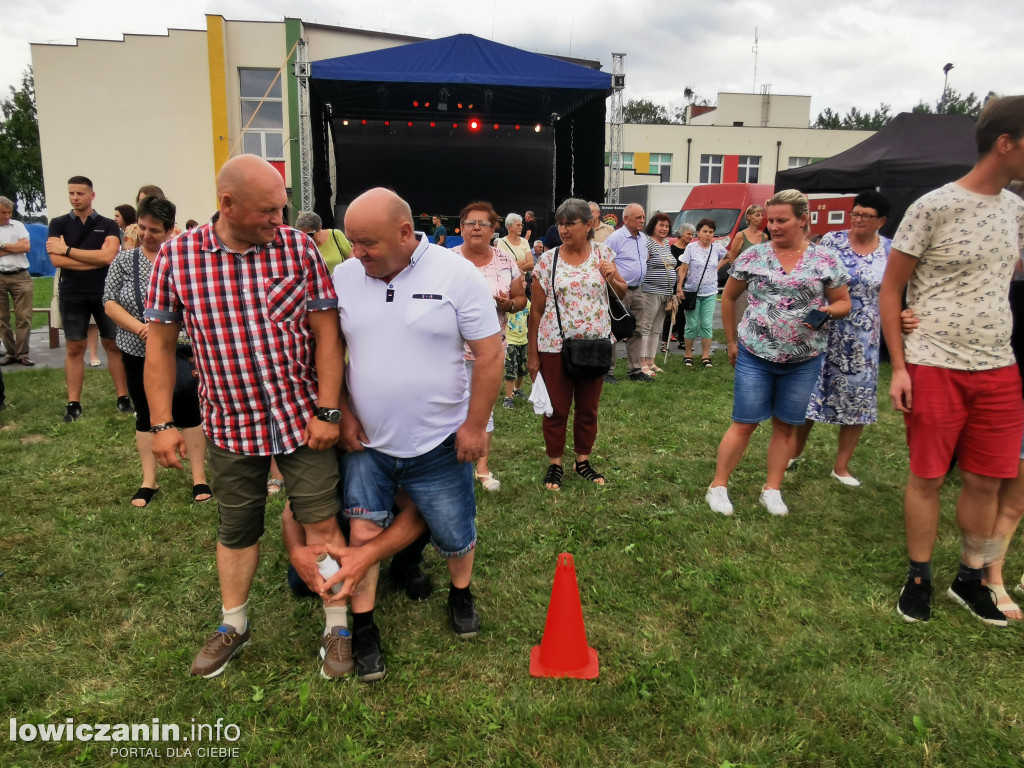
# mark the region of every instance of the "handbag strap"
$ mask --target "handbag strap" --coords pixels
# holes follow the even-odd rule
[[[137,247],[132,252],[133,258],[134,286],[137,305],[140,315],[144,316],[144,303],[142,297],[140,284],[141,280],[140,258],[141,252],[141,247]]]
[[[556,312],[556,318],[560,336],[564,341],[564,335],[560,318],[557,295],[557,290],[555,284],[555,277],[558,258],[558,252],[561,246],[556,246],[553,252],[553,256],[551,272],[551,278],[550,285],[554,304]]]

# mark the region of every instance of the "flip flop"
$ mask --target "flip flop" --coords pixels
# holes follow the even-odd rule
[[[192,490],[192,498],[194,503],[206,503],[212,499],[212,488],[207,484],[203,483],[201,484],[194,484]],[[205,498],[198,498],[201,496],[205,496]]]
[[[155,496],[159,491],[159,488],[154,488],[140,487],[131,500],[133,502],[141,500],[145,503],[138,505],[132,503],[133,507],[140,509],[147,507],[152,501]]]

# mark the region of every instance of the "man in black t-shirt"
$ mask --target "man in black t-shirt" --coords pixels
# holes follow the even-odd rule
[[[59,289],[59,304],[66,340],[65,375],[69,401],[63,418],[64,422],[76,421],[83,415],[80,401],[84,375],[84,360],[88,328],[91,319],[96,323],[108,358],[108,367],[115,386],[118,411],[134,413],[127,391],[125,375],[120,353],[115,343],[115,325],[104,312],[102,297],[107,270],[120,248],[120,232],[116,222],[100,215],[93,209],[94,192],[91,180],[83,176],[72,176],[67,183],[72,210],[67,214],[53,219],[49,225],[47,251],[53,264],[61,269]]]

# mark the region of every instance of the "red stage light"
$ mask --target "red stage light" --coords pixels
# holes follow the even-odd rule
[[[453,129],[458,128],[458,124],[457,123],[453,123],[452,126]]]
[[[413,107],[419,107],[419,102],[414,100],[412,103]]]
[[[435,127],[435,123],[434,122],[430,122],[430,127],[433,128]]]
[[[494,130],[498,130],[499,128],[499,124],[494,124],[493,127]]]
[[[384,121],[384,125],[386,126],[390,126],[390,121],[386,121],[388,120]]]
[[[520,124],[519,126],[518,124],[514,126],[514,128],[516,131],[520,130]]]
[[[457,106],[458,109],[462,109],[463,107],[462,103],[458,103]]]
[[[411,121],[407,123],[408,128],[413,126],[413,123]]]
[[[476,120],[472,120],[469,124],[470,129],[475,131],[479,129],[480,125],[478,121]]]
[[[367,124],[367,120],[363,119],[361,122],[362,125],[366,125]]]
[[[427,102],[423,105],[427,108],[429,108],[431,103]]]
[[[469,110],[473,109],[473,104],[469,104],[468,107]]]

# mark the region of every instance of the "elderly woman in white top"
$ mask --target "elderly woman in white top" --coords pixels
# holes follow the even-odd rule
[[[718,271],[729,260],[724,246],[713,241],[716,226],[713,219],[703,218],[697,225],[697,240],[689,243],[680,259],[679,274],[684,293],[697,292],[695,308],[685,311],[685,342],[684,365],[692,367],[693,361],[692,355],[694,338],[702,339],[702,364],[707,368],[713,366],[710,359],[713,315],[717,297]]]

